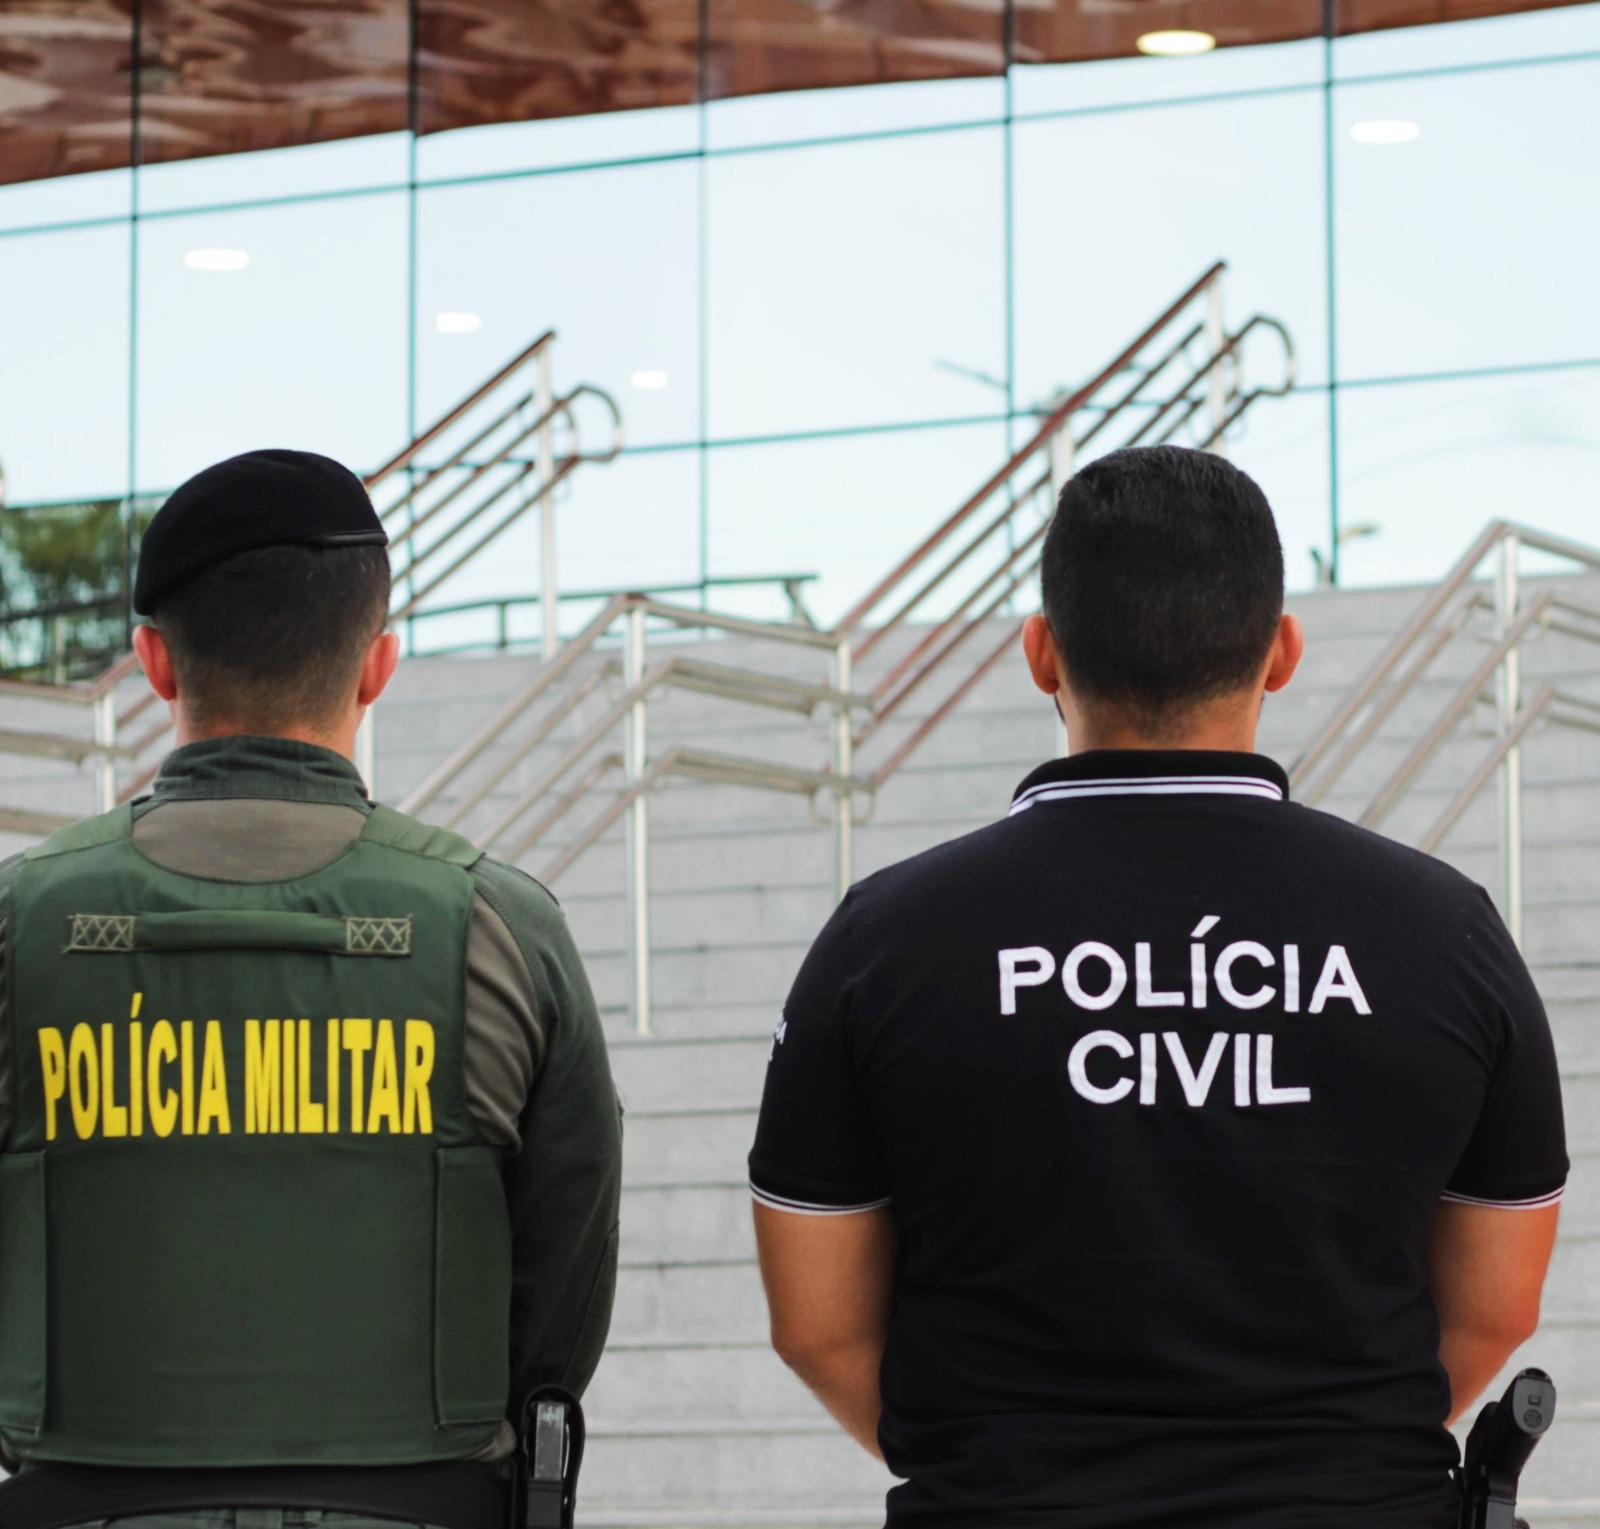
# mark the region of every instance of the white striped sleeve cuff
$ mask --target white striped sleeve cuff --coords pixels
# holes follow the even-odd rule
[[[834,1205],[809,1202],[775,1194],[761,1188],[751,1180],[750,1185],[751,1194],[758,1202],[783,1211],[799,1214],[818,1216],[836,1216],[856,1214],[882,1208],[890,1204],[893,1197],[887,1197],[863,1203],[848,1205]]]
[[[1466,1204],[1502,1209],[1527,1210],[1542,1208],[1557,1204],[1563,1199],[1564,1187],[1538,1196],[1516,1199],[1502,1199],[1477,1196],[1446,1190],[1442,1196],[1443,1202]]]

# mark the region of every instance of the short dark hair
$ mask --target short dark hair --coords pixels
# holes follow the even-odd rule
[[[239,553],[202,571],[161,601],[152,616],[168,647],[180,695],[202,725],[234,725],[269,734],[304,725],[321,726],[334,722],[351,697],[367,647],[387,621],[392,578],[387,551],[381,546],[276,545]]]
[[[1170,445],[1121,449],[1085,466],[1066,483],[1045,539],[1041,563],[1043,609],[1074,691],[1081,701],[1118,710],[1142,733],[1156,739],[1172,734],[1197,706],[1250,684],[1266,658],[1283,612],[1283,551],[1269,504],[1249,475],[1215,454]]]

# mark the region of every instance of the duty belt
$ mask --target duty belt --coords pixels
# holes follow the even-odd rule
[[[0,1488],[0,1529],[64,1529],[108,1520],[209,1509],[270,1508],[343,1513],[431,1525],[441,1529],[505,1529],[511,1521],[511,1483],[490,1466],[449,1463],[396,1467],[282,1467],[243,1469],[170,1469],[101,1467],[49,1464],[27,1468]]]
[[[53,1464],[32,1465],[0,1486],[0,1529],[66,1529],[111,1520],[203,1510],[262,1508],[339,1513],[446,1529],[571,1529],[585,1434],[581,1405],[566,1391],[552,1386],[538,1389],[526,1401],[516,1456],[504,1466],[452,1462],[391,1467],[316,1466],[210,1469],[131,1468]]]

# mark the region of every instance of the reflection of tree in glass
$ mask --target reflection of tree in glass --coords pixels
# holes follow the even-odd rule
[[[15,507],[0,515],[0,671],[11,677],[61,682],[92,677],[121,654],[127,646],[126,603],[131,547],[121,499],[33,508]],[[135,532],[146,523],[154,506],[135,507]]]

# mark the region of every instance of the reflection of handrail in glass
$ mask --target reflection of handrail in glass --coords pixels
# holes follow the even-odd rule
[[[547,506],[558,485],[583,464],[612,462],[623,448],[621,414],[612,396],[594,385],[581,384],[555,400],[484,462],[474,464],[460,481],[407,525],[403,538],[410,549],[416,532],[497,467],[507,466],[514,450],[530,437],[547,431],[557,418],[566,421],[574,448],[557,460],[541,451],[539,458],[521,464],[425,548],[411,551],[407,562],[395,572],[396,585],[410,585],[408,595],[392,613],[395,620],[415,613],[421,602],[533,508]],[[414,583],[417,570],[448,548],[458,545],[464,531],[510,493],[538,473],[537,485],[487,531],[420,587]],[[579,428],[572,405],[583,396],[600,399],[611,416],[611,441],[606,451],[588,454],[579,449]],[[448,465],[431,474],[423,488],[439,482]],[[411,491],[400,504],[414,504],[418,490]],[[547,569],[546,594],[554,593],[553,581]],[[383,512],[386,518],[393,513],[395,506]],[[462,461],[459,452],[451,463]]]
[[[704,580],[630,587],[560,591],[559,599],[563,605],[607,602],[618,594],[637,593],[658,597],[726,589],[776,589],[788,604],[790,621],[816,628],[816,621],[806,606],[804,587],[819,580],[817,572],[801,574],[714,576]],[[492,640],[465,641],[454,645],[419,647],[413,640],[407,656],[436,656],[488,649],[505,651],[520,641],[510,634],[510,613],[513,609],[539,606],[542,598],[535,594],[484,598],[447,605],[431,605],[408,616],[407,626],[437,619],[494,612],[496,633]]]
[[[418,454],[509,378],[550,346],[555,338],[555,330],[547,330],[491,377],[472,391],[431,426],[423,431],[395,456],[366,477],[365,482],[369,492],[395,472],[409,465]]]
[[[1093,441],[1115,420],[1136,407],[1154,407],[1157,413],[1133,437],[1138,442],[1181,400],[1192,404],[1158,439],[1166,442],[1207,402],[1204,396],[1191,400],[1190,390],[1232,360],[1236,390],[1226,396],[1230,406],[1199,444],[1211,448],[1252,403],[1263,396],[1281,396],[1292,389],[1296,367],[1292,341],[1284,325],[1268,316],[1256,315],[1228,337],[1158,405],[1142,404],[1150,384],[1203,332],[1204,325],[1192,324],[1130,388],[1106,408],[1080,440],[1064,442],[1074,452]],[[1092,406],[1099,392],[1125,373],[1141,352],[1201,296],[1215,289],[1227,265],[1219,260],[1200,277],[1107,366],[1045,415],[1026,443],[973,494],[842,618],[837,629],[848,634],[861,630],[909,578],[935,558],[983,506],[1035,457],[1049,450],[1077,412]],[[918,591],[862,637],[857,656],[865,655],[903,622],[984,542],[1004,529],[1018,507],[1053,479],[1049,473],[1028,488],[945,566],[937,569]],[[1281,386],[1240,391],[1237,387],[1240,353],[1246,337],[1259,328],[1270,328],[1282,338],[1287,369]]]
[[[1138,410],[1149,411],[1122,445],[1167,443],[1208,403],[1214,411],[1208,432],[1196,444],[1212,448],[1258,398],[1284,395],[1293,388],[1296,360],[1291,338],[1280,321],[1256,314],[1232,334],[1214,330],[1215,344],[1201,363],[1188,362],[1179,381],[1167,380],[1153,400],[1145,395],[1208,329],[1207,323],[1191,323],[1108,405],[1099,405],[1096,398],[1202,295],[1210,295],[1213,319],[1219,310],[1218,288],[1225,265],[1218,261],[1096,377],[1052,409],[1020,450],[838,624],[841,635],[858,631],[917,574],[928,570],[917,586],[861,636],[855,657],[863,657],[925,607],[927,601],[978,554],[1004,536],[1000,562],[935,623],[873,685],[874,711],[851,741],[863,744],[988,621],[1001,612],[1037,572],[1039,557],[1027,557],[1042,541],[1053,505],[1046,504],[1038,524],[1019,534],[1016,520],[1059,486],[1063,465],[1120,419]],[[1240,359],[1246,338],[1259,329],[1272,329],[1285,346],[1285,376],[1278,386],[1244,389]],[[884,781],[949,713],[941,704],[873,775]],[[960,535],[974,516],[1003,490],[1007,493],[997,512],[969,539]],[[1081,437],[1072,438],[1072,419],[1081,410],[1099,415]],[[1042,455],[1048,459],[1019,491],[1012,482]],[[979,662],[980,675],[999,660],[998,651]],[[972,612],[997,584],[1000,591]],[[962,684],[957,699],[971,688]]]

